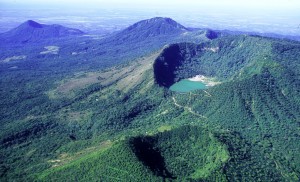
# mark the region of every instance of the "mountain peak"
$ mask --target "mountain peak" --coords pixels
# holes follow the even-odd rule
[[[129,29],[133,29],[139,27],[149,28],[147,27],[150,26],[153,28],[158,28],[156,29],[162,31],[165,33],[171,33],[181,31],[187,31],[187,29],[182,25],[173,20],[173,19],[165,17],[156,17],[149,19],[140,21],[129,27],[127,28]]]
[[[170,18],[160,17],[156,17],[149,19],[140,21],[130,26],[116,35],[117,39],[126,40],[142,40],[146,38],[153,37],[168,35],[171,35],[180,34],[189,30],[183,26]]]
[[[177,22],[170,18],[166,17],[155,17],[150,19],[139,21],[141,22],[145,21],[149,23],[160,22],[165,22],[173,24],[172,23],[178,24],[177,23]]]
[[[165,22],[176,25],[181,25],[174,20],[168,17],[155,17],[147,20],[144,21],[153,22],[157,22],[162,21],[160,22]],[[182,24],[181,26],[183,27]]]
[[[30,27],[37,28],[42,28],[43,26],[43,25],[36,22],[32,20],[29,20],[24,23],[23,24]]]

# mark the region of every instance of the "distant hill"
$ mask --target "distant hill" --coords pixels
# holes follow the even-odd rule
[[[170,18],[160,17],[156,17],[154,18],[148,19],[140,21],[132,25],[121,31],[111,35],[105,38],[101,43],[108,43],[111,45],[131,44],[134,43],[137,47],[137,44],[147,44],[147,48],[159,45],[162,46],[167,44],[171,42],[194,42],[205,41],[209,40],[214,39],[220,36],[222,34],[208,29],[195,29],[187,28]],[[140,45],[139,48],[144,47],[143,45]]]
[[[157,17],[149,19],[140,21],[132,25],[120,32],[116,34],[116,38],[124,40],[129,39],[142,39],[150,37],[154,37],[164,35],[172,35],[184,33],[189,31],[187,28],[173,20],[170,18]]]
[[[70,28],[55,24],[51,25],[41,24],[32,20],[28,20],[17,27],[7,32],[0,34],[0,39],[2,43],[21,43],[34,42],[39,41],[43,39],[54,38],[58,38],[68,36],[78,35],[82,35],[84,33],[83,32],[77,29]]]

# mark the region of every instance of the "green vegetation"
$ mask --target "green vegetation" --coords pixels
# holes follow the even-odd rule
[[[88,155],[64,166],[53,168],[46,171],[37,178],[42,181],[54,181],[58,180],[71,181],[77,180],[82,181],[114,180],[137,181],[150,180],[160,181],[164,179],[174,180],[178,181],[196,179],[219,179],[226,180],[225,176],[220,173],[220,169],[222,164],[226,163],[229,158],[228,153],[225,146],[220,143],[211,133],[198,127],[185,126],[172,130],[157,134],[153,136],[141,136],[133,137],[117,142],[111,146]]]
[[[299,66],[300,58],[300,43],[296,42],[249,36],[225,36],[198,44],[188,43],[173,44],[165,47],[161,52],[156,52],[163,44],[187,40],[179,37],[171,38],[166,35],[162,37],[152,37],[145,40],[110,42],[106,39],[99,42],[86,38],[66,39],[50,44],[61,47],[58,55],[39,54],[49,42],[21,47],[5,47],[0,60],[17,55],[27,55],[26,60],[18,60],[7,63],[0,63],[0,105],[1,126],[0,139],[0,181],[118,181],[122,180],[129,181],[262,181],[299,181],[300,175],[300,94]],[[174,82],[200,74],[218,79],[223,83],[203,90],[195,90],[184,94],[172,92],[168,89]],[[150,160],[152,156],[160,160]]]
[[[132,181],[140,181],[144,179],[148,179],[149,180],[154,179],[158,180],[159,178],[153,175],[152,175],[151,171],[144,166],[138,161],[136,156],[132,152],[130,146],[127,141],[121,141],[106,149],[102,149],[72,162],[68,164],[63,166],[50,169],[41,174],[38,178],[39,181],[55,181],[59,180],[70,181],[111,181],[127,180]]]

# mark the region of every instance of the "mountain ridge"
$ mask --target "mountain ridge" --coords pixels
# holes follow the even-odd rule
[[[65,27],[61,25],[55,24],[50,25],[42,24],[32,20],[28,20],[23,23],[19,25],[19,26],[8,31],[4,33],[0,34],[0,40],[4,43],[20,43],[37,42],[41,40],[48,39],[55,39],[63,37],[81,35],[85,34],[81,30],[72,28]]]

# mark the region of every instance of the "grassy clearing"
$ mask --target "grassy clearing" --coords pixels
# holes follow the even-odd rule
[[[157,128],[159,129],[156,129],[160,132],[169,131],[173,128],[172,127],[171,125],[163,125]]]
[[[151,70],[153,63],[156,58],[161,52],[157,52],[150,55],[139,59],[122,68],[114,67],[106,71],[81,73],[75,74],[74,78],[69,78],[62,81],[58,85],[56,89],[48,91],[47,95],[51,98],[55,98],[63,96],[68,96],[72,95],[72,92],[82,89],[92,84],[99,83],[104,86],[108,86],[115,83],[117,89],[122,90],[124,93],[138,85],[143,81],[143,77],[147,70]]]
[[[58,53],[60,49],[60,47],[58,46],[48,46],[44,47],[46,50],[39,53],[42,54],[58,54]]]

